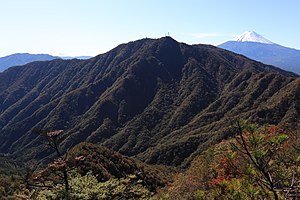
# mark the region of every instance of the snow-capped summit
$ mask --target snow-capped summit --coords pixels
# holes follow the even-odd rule
[[[300,51],[292,48],[282,46],[278,44],[272,42],[266,39],[253,31],[248,31],[236,37],[234,41],[233,40],[222,43],[218,47],[240,54],[244,55],[252,59],[257,60],[266,64],[273,65],[281,68],[285,70],[294,72],[300,75]]]
[[[249,31],[245,32],[238,36],[234,38],[234,41],[243,42],[255,42],[267,44],[274,44],[274,43],[260,35],[253,31]]]

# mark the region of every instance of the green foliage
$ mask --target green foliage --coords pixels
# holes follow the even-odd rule
[[[139,170],[135,162],[131,159],[124,156],[101,145],[92,144],[92,143],[83,142],[77,145],[69,151],[68,158],[67,162],[70,167],[77,167],[79,171],[82,175],[90,171],[97,175],[98,180],[104,181],[108,180],[112,177],[116,177],[119,178],[124,177],[129,174],[136,173],[134,172]]]
[[[20,196],[19,197],[28,195],[28,190],[26,189],[26,185],[24,184],[22,174],[23,176],[24,171],[19,167],[11,160],[6,157],[0,157],[0,199],[3,200],[11,199],[15,199],[16,196]]]
[[[26,192],[25,188],[21,181],[21,177],[17,175],[6,176],[4,175],[0,175],[0,195],[1,199],[4,199],[15,196],[22,193],[23,191]]]
[[[75,171],[71,171],[69,174],[70,180],[69,179],[70,188],[69,195],[71,200],[82,200],[105,199],[149,199],[153,194],[142,184],[143,182],[142,180],[138,179],[136,175],[131,175],[125,178],[118,179],[116,178],[112,178],[107,181],[103,182],[99,182],[96,177],[90,172],[83,176]],[[37,189],[32,192],[32,196],[37,200],[56,199],[62,199],[66,192],[63,185],[59,184],[51,189]]]
[[[82,143],[69,150],[67,160],[58,159],[49,164],[48,167],[42,170],[37,170],[31,177],[28,182],[32,189],[31,198],[36,199],[107,199],[122,198],[147,199],[155,193],[159,187],[163,186],[169,182],[171,171],[169,172],[168,168],[161,166],[151,166],[134,159],[128,158],[118,153],[108,149],[100,145],[88,143]],[[65,185],[64,177],[68,177],[68,188],[64,187]],[[68,169],[68,175],[64,176],[65,169]]]
[[[145,185],[152,191],[156,191],[157,187],[162,187],[169,183],[172,179],[173,174],[175,170],[171,167],[162,166],[156,165],[148,165],[136,159],[129,158],[107,148],[102,145],[84,142],[77,145],[69,151],[67,163],[71,168],[75,168],[83,175],[90,171],[97,175],[97,179],[100,181],[106,181],[112,178],[124,178],[131,174],[135,174],[139,176],[139,178],[143,180]]]
[[[173,169],[160,166],[146,165],[133,159],[125,157],[104,147],[95,144],[83,143],[73,148],[67,157],[71,158],[63,163],[74,169],[68,172],[69,186],[69,192],[67,192],[62,179],[59,162],[49,163],[48,168],[33,174],[33,178],[30,187],[26,187],[20,176],[12,176],[13,171],[7,170],[7,174],[0,175],[0,194],[2,199],[21,198],[26,199],[65,199],[66,195],[71,199],[170,199],[174,200],[189,199],[275,199],[274,190],[280,199],[299,198],[300,164],[299,160],[300,150],[300,140],[298,132],[277,126],[263,126],[242,124],[237,130],[243,130],[234,138],[220,143],[211,147],[198,156],[191,164],[187,171],[175,175],[173,183],[168,187],[159,189],[168,182],[170,174],[165,172]],[[105,180],[101,169],[109,173]],[[133,170],[129,170],[125,167],[132,166]],[[277,188],[272,190],[271,184]],[[12,166],[9,162],[5,166]],[[110,172],[108,168],[115,169]],[[271,182],[267,178],[271,176]]]
[[[299,181],[300,179],[300,165],[299,161],[300,149],[299,150],[300,139],[298,131],[285,129],[277,126],[260,126],[253,124],[242,123],[237,127],[238,131],[242,131],[233,139],[223,142],[211,147],[196,158],[187,171],[176,175],[174,181],[164,194],[169,195],[170,199],[269,199],[285,199],[300,198],[300,193]]]
[[[252,125],[246,126],[242,125],[238,122],[236,127],[238,135],[236,138],[236,143],[232,143],[234,149],[239,153],[240,159],[245,159],[244,170],[243,169],[243,165],[239,167],[243,170],[243,174],[251,178],[253,184],[257,184],[261,187],[273,193],[274,199],[279,199],[279,195],[289,195],[289,192],[297,192],[297,186],[295,182],[299,177],[297,174],[300,169],[293,157],[294,153],[286,154],[287,151],[291,151],[297,152],[297,150],[293,148],[294,145],[299,144],[299,139],[293,138],[294,140],[289,140],[289,137],[281,127],[273,126],[267,128],[263,127],[258,129],[252,129]],[[292,138],[295,134],[289,133]]]
[[[195,194],[195,199],[198,200],[205,200],[206,199],[205,195],[206,196],[204,191],[199,190],[199,192],[198,190]]]

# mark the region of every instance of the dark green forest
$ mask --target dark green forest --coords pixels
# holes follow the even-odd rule
[[[0,119],[1,197],[8,199],[169,199],[267,199],[298,198],[299,188],[299,151],[300,79],[298,75],[245,57],[210,45],[189,45],[180,43],[169,37],[157,39],[144,39],[120,45],[108,52],[87,60],[60,60],[32,62],[26,65],[13,67],[0,74]]]
[[[25,168],[17,165],[12,161],[1,157],[1,177],[0,194],[3,199],[136,199],[296,199],[300,197],[300,139],[299,135],[300,127],[292,130],[289,125],[283,126],[250,124],[244,121],[237,121],[232,127],[235,137],[211,146],[196,157],[187,168],[183,169],[159,165],[149,165],[138,160],[121,155],[102,146],[84,142],[77,145],[60,158],[58,153],[57,158],[46,166],[42,167],[32,163]],[[52,139],[49,144],[59,140],[60,135],[54,139],[51,135]],[[66,183],[63,175],[65,171],[68,175]]]

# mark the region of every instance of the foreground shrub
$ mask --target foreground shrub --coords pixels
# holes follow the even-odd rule
[[[175,181],[159,196],[168,196],[168,199],[296,199],[300,198],[300,139],[299,132],[278,126],[261,126],[254,124],[250,124],[243,122],[238,122],[234,128],[236,137],[220,143],[211,147],[196,158],[186,172],[180,173],[175,176]]]
[[[98,182],[97,177],[90,172],[83,176],[78,173],[72,170],[69,174],[69,182],[70,186],[69,195],[70,199],[78,200],[107,199],[149,199],[153,194],[143,185],[142,180],[139,180],[136,175],[131,175],[126,178],[116,179],[118,178],[111,178],[110,180],[103,182]],[[66,191],[63,184],[57,184],[54,188],[44,189],[35,189],[32,193],[32,198],[41,200],[46,199],[64,199]]]

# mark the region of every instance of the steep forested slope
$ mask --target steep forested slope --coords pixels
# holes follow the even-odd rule
[[[64,129],[66,136],[62,147],[66,149],[82,141],[101,143],[128,156],[134,156],[150,163],[157,163],[171,165],[180,165],[188,163],[193,156],[202,151],[212,144],[230,136],[228,128],[233,118],[243,118],[263,123],[267,122],[271,123],[292,122],[299,119],[299,97],[300,85],[298,76],[284,71],[274,67],[250,60],[245,57],[209,45],[196,45],[192,46],[177,42],[169,37],[158,39],[144,39],[120,45],[111,51],[88,60],[59,60],[31,63],[27,65],[10,69],[0,75],[0,152],[12,154],[16,158],[26,160],[34,158],[40,159],[48,155],[39,136],[31,132],[33,127],[44,129]]]

